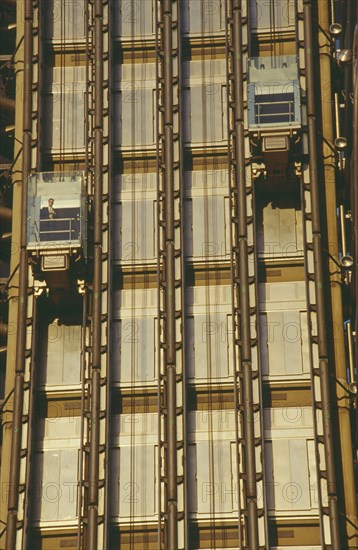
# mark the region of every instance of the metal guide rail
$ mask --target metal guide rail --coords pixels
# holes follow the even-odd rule
[[[247,109],[244,64],[248,50],[248,27],[244,3],[240,0],[228,0],[227,5],[228,91],[229,117],[229,173],[231,208],[231,219],[233,298],[233,319],[235,379],[235,406],[237,413],[236,425],[237,469],[239,493],[239,531],[240,549],[247,548],[251,550],[268,547],[266,511],[264,489],[264,451],[261,388],[261,379],[259,365],[258,332],[258,315],[257,274],[255,236],[254,193],[250,162],[246,155],[249,150],[249,138],[244,125],[245,113]]]
[[[89,193],[92,198],[93,227],[92,270],[93,276],[92,283],[87,285],[85,300],[87,300],[87,315],[84,322],[85,340],[88,345],[85,351],[85,375],[82,402],[84,406],[84,426],[82,432],[83,439],[81,443],[81,471],[86,473],[81,481],[81,502],[79,529],[82,539],[78,541],[79,547],[86,547],[90,549],[104,548],[106,544],[105,496],[106,478],[106,437],[108,400],[107,373],[108,359],[107,355],[108,295],[108,251],[109,247],[108,214],[109,139],[107,134],[108,124],[108,100],[109,82],[108,77],[109,25],[108,18],[109,8],[107,3],[100,0],[91,0],[87,6],[87,48],[89,53],[87,110],[89,117],[87,124],[87,133],[91,136],[86,154],[86,174]],[[83,529],[80,528],[83,521]]]
[[[27,519],[30,482],[29,469],[29,454],[31,450],[33,418],[33,387],[36,322],[35,317],[35,297],[33,289],[29,283],[30,271],[26,243],[27,238],[26,223],[21,224],[20,246],[18,304],[15,375],[13,397],[12,433],[10,463],[11,464],[8,488],[8,506],[5,549],[26,548],[27,540]],[[37,88],[39,43],[38,22],[39,22],[38,5],[30,0],[23,1],[24,39],[24,67],[22,87],[23,95],[22,178],[21,205],[21,219],[26,221],[27,211],[27,177],[32,170],[36,168],[38,142],[36,133],[37,107],[33,99],[32,91]]]
[[[180,33],[179,24],[179,1],[161,0],[156,3],[157,29],[156,45],[157,61],[157,84],[158,120],[157,153],[158,177],[158,274],[159,362],[158,385],[159,413],[159,501],[158,548],[173,550],[187,548],[184,507],[185,492],[184,477],[185,406],[183,370],[183,322],[181,277],[182,271],[181,258],[182,254],[180,208],[181,196],[179,98]]]
[[[317,488],[322,548],[340,549],[339,516],[334,452],[333,429],[333,411],[330,394],[330,379],[327,338],[327,323],[325,309],[322,234],[319,201],[317,139],[314,87],[314,54],[312,1],[306,0],[301,5],[302,11],[298,11],[298,43],[300,48],[304,48],[305,55],[298,58],[305,64],[300,67],[301,81],[301,90],[306,90],[305,102],[307,113],[307,140],[303,140],[305,149],[302,154],[310,161],[302,164],[302,183],[301,187],[305,249],[305,264],[307,305],[310,347],[311,381],[312,388],[317,478]]]

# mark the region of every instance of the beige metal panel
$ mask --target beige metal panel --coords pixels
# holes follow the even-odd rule
[[[155,88],[156,68],[155,63],[151,62],[143,62],[143,60],[136,58],[127,63],[119,63],[117,59],[113,60],[113,66],[112,70],[113,78],[113,90],[123,90],[124,94],[124,100],[127,104],[137,99],[135,92],[141,88]]]
[[[157,172],[149,173],[143,173],[135,170],[137,164],[133,163],[133,169],[131,173],[121,174],[115,174],[113,182],[113,200],[118,203],[122,200],[146,200],[150,198],[154,199],[156,198],[157,178]]]
[[[155,6],[153,0],[137,1],[139,0],[116,0],[113,2],[114,8],[114,12],[113,33],[115,37],[120,37],[125,40],[138,40],[144,37],[154,38],[155,30]]]
[[[309,362],[307,335],[307,320],[305,311],[296,310],[296,311],[285,310],[283,311],[270,311],[260,314],[261,342],[262,364],[263,373],[270,376],[291,377],[300,377],[303,375],[307,377],[309,372]]]
[[[218,516],[232,514],[237,508],[237,496],[234,478],[234,465],[232,449],[233,442],[228,441],[199,441],[195,444],[188,447],[188,456],[190,483],[191,490],[189,496],[189,513],[193,515],[214,513]]]
[[[274,515],[282,518],[287,517],[308,516],[317,515],[318,507],[318,491],[316,471],[316,460],[314,443],[313,416],[311,406],[293,406],[287,407],[268,408],[264,409],[266,449],[265,460],[267,505]]]
[[[315,500],[315,487],[311,479],[315,477],[315,467],[313,464],[313,470],[309,469],[314,461],[314,448],[310,441],[302,438],[292,438],[290,439],[277,439],[266,442],[266,490],[268,507],[276,512],[308,512],[312,509],[317,510],[318,503],[317,494]]]
[[[258,227],[257,234],[258,254],[268,259],[283,258],[299,256],[303,256],[302,213],[292,205],[282,203],[283,201],[271,200],[258,214]]]
[[[226,86],[215,83],[200,84],[193,81],[190,88],[184,88],[182,93],[183,99],[183,111],[184,115],[183,136],[184,141],[188,143],[197,144],[212,143],[221,142],[227,139],[226,90]]]
[[[198,0],[183,0],[181,4],[181,12],[183,20],[183,32],[185,33],[205,35],[210,35],[219,33],[225,29],[225,0],[219,0],[206,1]]]
[[[127,522],[130,518],[131,521],[142,522],[145,517],[146,521],[157,513],[157,450],[155,445],[143,444],[135,444],[133,445],[123,445],[119,448],[112,448],[111,452],[110,473],[111,484],[110,497],[110,516],[112,521]]]
[[[305,292],[304,282],[289,282],[285,283],[269,283],[265,285],[260,285],[260,325],[261,337],[260,342],[262,371],[265,376],[279,380],[308,379],[310,371],[309,360],[309,347]]]
[[[321,546],[311,545],[307,546],[307,545],[303,546],[281,546],[277,547],[272,546],[271,545],[270,550],[321,550]]]
[[[113,259],[129,263],[136,263],[145,260],[150,260],[155,261],[156,255],[156,201],[150,200],[127,200],[115,205],[113,209]]]
[[[232,332],[232,319],[230,314],[214,311],[207,314],[196,314],[186,319],[186,352],[187,376],[197,381],[226,379],[233,376],[232,353],[228,335]]]
[[[193,517],[204,518],[215,512],[216,516],[223,518],[237,515],[238,505],[238,499],[236,479],[235,439],[234,432],[235,415],[233,409],[229,410],[204,411],[189,413],[188,418],[188,482],[191,489],[189,493],[189,512]]]
[[[44,32],[44,36],[45,40],[50,40],[54,42],[83,42],[85,39],[85,0],[47,0],[43,5],[43,17],[42,21]]]
[[[200,197],[196,196],[191,199],[186,199],[184,205],[184,243],[185,253],[187,257],[192,257],[203,260],[225,258],[229,259],[230,251],[230,241],[228,213],[228,199],[223,196],[212,196]]]
[[[77,489],[78,481],[77,477],[78,459],[78,451],[79,445],[74,448],[62,448],[39,451],[35,453],[35,474],[37,478],[35,485],[35,495],[33,509],[34,522],[49,522],[75,520],[77,516]]]
[[[86,91],[85,80],[85,66],[72,66],[63,68],[55,67],[46,71],[46,84],[43,97],[43,124],[44,146],[46,150],[54,150],[67,149],[73,151],[83,150],[85,145],[85,95]]]
[[[252,0],[249,5],[250,11],[250,15],[251,29],[253,30],[270,32],[273,27],[274,27],[276,31],[294,30],[295,22],[295,0],[274,0],[274,2],[270,2],[269,0]]]
[[[186,197],[203,196],[204,193],[226,196],[228,187],[228,170],[209,168],[204,170],[186,171],[184,173],[184,192]]]
[[[40,360],[39,365],[40,369],[39,380],[40,385],[46,385],[48,389],[51,387],[74,385],[80,384],[81,356],[81,335],[82,331],[80,326],[59,325],[56,321],[43,329],[43,337],[40,343]]]
[[[54,524],[60,521],[73,523],[77,516],[78,463],[80,439],[80,417],[69,416],[49,418],[39,421],[35,446],[34,463],[34,476],[32,488],[33,494],[32,503],[34,522],[39,523]]]
[[[114,319],[124,317],[133,317],[133,313],[135,310],[135,316],[141,316],[151,314],[154,316],[157,314],[156,301],[156,289],[138,288],[134,288],[132,289],[128,289],[121,291],[114,291],[112,294],[112,314]]]
[[[132,89],[132,85],[128,85],[127,89],[123,89],[119,92],[113,95],[114,102],[113,109],[114,114],[113,125],[113,138],[115,146],[122,146],[128,148],[135,149],[141,146],[149,145],[154,146],[155,142],[155,127],[156,111],[154,107],[155,103],[155,88],[136,88]]]
[[[156,318],[149,316],[125,318],[113,322],[112,327],[112,383],[136,384],[155,382],[156,378],[155,350],[156,344]]]

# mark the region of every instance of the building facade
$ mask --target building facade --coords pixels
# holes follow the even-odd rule
[[[64,548],[162,550],[236,549],[339,550],[358,549],[357,490],[357,340],[357,167],[357,5],[353,0],[3,0],[1,10],[4,29],[0,52],[1,226],[1,471],[0,548],[31,550]]]

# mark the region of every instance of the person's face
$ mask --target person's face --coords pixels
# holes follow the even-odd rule
[[[48,203],[50,205],[48,206],[53,206],[54,203],[54,199],[49,199]]]

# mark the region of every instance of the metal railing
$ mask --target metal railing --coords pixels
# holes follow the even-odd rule
[[[59,240],[64,241],[68,241],[79,240],[80,230],[79,226],[80,220],[75,218],[57,218],[54,220],[52,219],[40,220],[40,228],[38,233],[39,237],[39,242]],[[44,223],[53,225],[57,229],[41,229],[41,225],[44,225]],[[59,227],[60,224],[65,224],[67,221],[66,227]],[[45,235],[51,238],[41,238]],[[77,226],[73,227],[73,221]]]
[[[295,113],[294,102],[293,100],[281,101],[268,102],[264,101],[259,101],[255,100],[255,124],[260,125],[266,124],[271,125],[278,123],[295,123]],[[271,108],[274,112],[264,112],[265,107],[267,109]],[[285,110],[285,105],[287,107]]]

